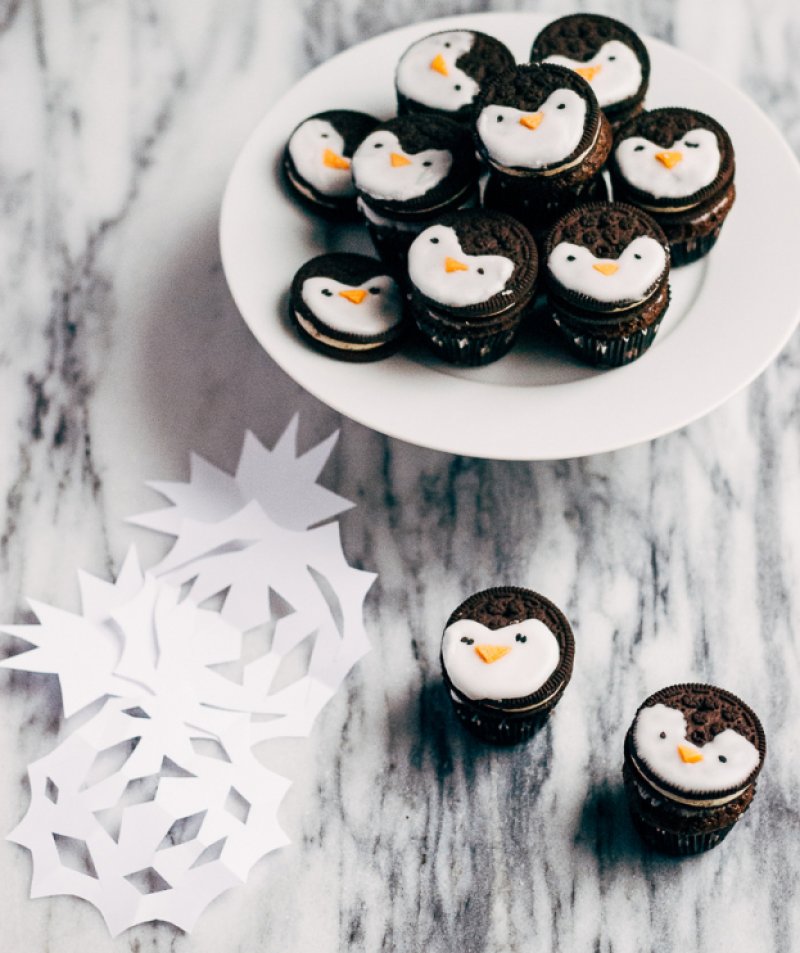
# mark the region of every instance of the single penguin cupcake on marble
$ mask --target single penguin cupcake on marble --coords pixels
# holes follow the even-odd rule
[[[352,156],[360,142],[377,125],[378,120],[366,114],[350,110],[330,110],[307,118],[297,126],[288,140],[283,157],[283,171],[285,180],[291,192],[309,210],[336,219],[357,218],[356,193],[351,170]]]
[[[477,200],[478,169],[469,132],[454,121],[433,115],[409,115],[382,123],[364,139],[353,157],[353,174],[359,197],[359,206],[379,255],[391,266],[404,267],[406,251],[418,233],[440,214],[474,204]]]
[[[437,113],[459,121],[470,121],[474,101],[487,78],[515,66],[515,59],[506,46],[495,38],[479,31],[465,30],[451,30],[433,34],[415,42],[407,49],[398,62],[395,79],[399,113]]]
[[[715,243],[735,200],[734,172],[735,166],[734,150],[728,133],[716,120],[698,111],[675,107],[644,112],[619,130],[609,165],[616,197],[645,209],[660,225],[669,240],[674,265],[688,264],[706,255]]]
[[[719,845],[749,807],[756,792],[756,779],[762,768],[766,752],[765,733],[757,716],[744,702],[726,690],[703,684],[682,684],[659,690],[642,703],[625,738],[623,777],[633,822],[647,845],[666,853],[691,856]]]
[[[498,587],[479,592],[466,599],[450,616],[444,630],[441,648],[441,663],[444,681],[456,714],[465,727],[483,740],[500,744],[511,744],[526,740],[541,726],[562,696],[571,677],[575,650],[573,633],[565,616],[551,601],[531,590],[517,587]]]
[[[538,268],[538,256],[534,241],[522,224],[510,216],[486,211],[470,210],[441,217],[418,235],[408,251],[408,280],[414,317],[420,332],[437,354],[448,362],[465,365],[482,365],[498,359],[513,345],[525,313],[533,298]]]
[[[643,354],[652,343],[669,303],[670,253],[665,236],[655,221],[639,209],[620,203],[598,203],[579,206],[560,219],[549,233],[545,244],[547,300],[552,319],[574,352],[587,362],[599,367],[613,367],[628,363]]]
[[[290,317],[301,336],[319,350],[328,355],[351,361],[370,361],[384,357],[396,350],[406,330],[403,296],[395,280],[380,261],[366,256],[348,253],[329,253],[310,260],[299,269],[292,283],[290,299]]]
[[[530,57],[532,61],[559,65],[573,70],[590,84],[604,113],[615,128],[640,112],[649,83],[650,63],[648,52],[638,35],[624,23],[606,16],[580,13],[562,17],[552,22],[541,31],[534,41]]]

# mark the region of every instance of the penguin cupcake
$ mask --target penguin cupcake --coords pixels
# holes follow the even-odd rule
[[[534,41],[530,57],[532,61],[553,64],[572,69],[590,84],[604,113],[615,128],[641,111],[650,76],[650,61],[646,48],[637,34],[620,21],[605,16],[593,14],[573,14],[555,20],[542,30]]]
[[[648,697],[639,708],[625,739],[623,779],[633,822],[648,847],[670,854],[693,855],[720,844],[752,803],[766,752],[765,733],[757,716],[745,703],[728,691],[704,684],[685,684],[668,687]]]
[[[417,234],[438,215],[476,203],[478,170],[469,133],[460,125],[450,120],[431,115],[410,115],[382,123],[367,136],[353,156],[353,174],[359,197],[359,206],[378,252],[387,263],[400,267],[404,265],[406,252]]]
[[[352,176],[351,162],[354,151],[363,138],[377,125],[378,120],[364,113],[348,110],[332,110],[309,117],[297,126],[288,140],[283,157],[283,169],[284,177],[290,191],[309,210],[336,219],[357,218],[356,191]]]
[[[515,66],[515,59],[506,46],[495,38],[479,31],[455,30],[432,34],[412,44],[401,57],[396,70],[395,81],[399,113],[437,113],[459,121],[470,121],[474,101],[486,79]]]
[[[474,366],[490,363],[505,354],[513,344],[526,311],[532,300],[537,276],[538,259],[535,243],[527,231],[517,220],[499,213],[472,210],[441,217],[413,241],[408,253],[408,280],[414,317],[418,328],[436,354],[451,363]]]
[[[734,174],[735,170],[734,150],[729,135],[717,121],[702,113],[690,109],[671,107],[642,113],[619,130],[610,164],[615,196],[644,209],[658,222],[669,240],[674,265],[687,264],[704,256],[713,247],[735,200]]]
[[[312,259],[298,270],[292,284],[290,298],[290,317],[301,336],[323,353],[350,361],[367,361],[382,358],[396,350],[406,329],[402,295],[396,282],[379,261],[365,256],[348,253],[330,253]]]
[[[575,650],[573,633],[566,617],[550,600],[528,589],[516,587],[499,587],[478,592],[467,599],[452,613],[445,626],[441,647],[441,664],[444,683],[457,716],[465,727],[483,740],[499,744],[511,744],[526,740],[539,729],[562,696],[571,677]]]

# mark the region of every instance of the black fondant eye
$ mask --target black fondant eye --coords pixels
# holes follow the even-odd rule
[[[374,148],[377,149],[382,148],[384,144],[381,142],[377,142],[375,143],[374,144]]]
[[[727,763],[728,758],[724,755],[719,755],[718,760],[722,763]]]
[[[637,260],[641,260],[642,258],[643,257],[639,254],[638,253],[634,253],[634,258]]]
[[[437,244],[439,243],[439,239],[435,237],[431,237],[430,242],[433,244]]]
[[[325,133],[321,133],[321,138],[325,139],[329,138],[329,134]]]
[[[501,115],[498,115],[496,119],[497,122],[499,123],[503,121],[504,119],[505,118]]]
[[[576,256],[569,254],[566,258],[567,262],[572,262],[576,260]]]
[[[485,272],[483,268],[478,268],[477,271],[478,274],[483,275]]]
[[[640,144],[639,144],[635,146],[633,151],[640,152],[640,151],[644,151],[644,145]]]
[[[663,732],[660,732],[659,736],[662,740],[667,738],[666,732],[662,731]]]
[[[515,636],[516,641],[520,643],[524,643],[527,642],[527,636],[523,634],[519,633]]]
[[[699,148],[700,143],[690,142],[686,141],[685,144],[688,148]]]
[[[432,162],[433,161],[427,160],[422,163],[422,164],[424,167],[428,167],[432,166]]]
[[[564,103],[560,103],[559,105],[558,103],[557,109],[562,110],[566,108],[566,104]]]
[[[450,42],[446,42],[442,45],[444,45],[444,47],[449,49],[451,47],[451,43]]]
[[[368,288],[370,294],[375,295],[379,294],[381,290],[379,287],[375,286]]]
[[[470,645],[474,644],[474,639],[465,636],[463,637],[462,637],[460,641],[465,644]]]
[[[327,289],[322,289],[322,293],[324,296],[329,297],[333,295],[332,291],[326,288]]]
[[[608,57],[608,61],[614,61],[616,60],[616,56],[614,55],[612,55]]]
[[[454,88],[456,91],[460,91],[462,87],[461,86],[460,84],[456,84],[455,83]]]

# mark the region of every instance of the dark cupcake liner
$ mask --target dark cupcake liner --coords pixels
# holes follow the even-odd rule
[[[482,366],[497,360],[508,352],[515,342],[519,332],[521,320],[514,322],[512,326],[505,325],[493,332],[478,334],[467,329],[455,331],[436,322],[426,320],[419,310],[415,309],[415,319],[417,327],[429,347],[441,358],[450,363],[463,366]]]
[[[709,235],[690,238],[684,241],[670,244],[671,263],[674,268],[690,264],[700,259],[709,253],[716,243],[721,230],[721,226]]]
[[[525,718],[512,718],[505,714],[466,706],[457,702],[451,697],[454,711],[461,724],[473,735],[483,741],[499,745],[514,745],[528,740],[535,735],[547,720],[549,711],[537,711]]]
[[[418,234],[426,228],[429,223],[421,223],[413,231],[409,228],[395,229],[388,226],[379,226],[365,219],[367,230],[373,245],[381,261],[395,272],[400,278],[405,278],[407,271],[407,257],[409,248]]]
[[[675,856],[690,856],[699,854],[711,849],[722,842],[737,822],[715,830],[698,833],[678,833],[651,824],[635,811],[633,806],[629,804],[632,819],[634,826],[641,838],[648,847],[659,852]]]
[[[573,327],[564,312],[551,305],[551,316],[560,333],[572,351],[582,359],[594,366],[607,368],[623,366],[635,360],[648,350],[652,344],[667,308],[652,324],[627,334],[614,336],[607,334],[587,332],[584,324],[579,328]]]

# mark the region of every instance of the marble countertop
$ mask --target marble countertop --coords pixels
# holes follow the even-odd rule
[[[302,391],[256,346],[230,299],[218,257],[217,220],[222,189],[235,155],[266,108],[309,68],[361,39],[426,16],[489,9],[572,10],[566,3],[333,0],[221,0],[202,2],[6,0],[0,4],[0,287],[4,324],[0,354],[0,556],[2,620],[26,619],[24,595],[76,609],[78,566],[108,577],[134,539],[147,563],[163,552],[164,542],[122,520],[157,503],[143,480],[185,478],[190,450],[232,469],[247,427],[271,444],[299,409],[301,445],[308,447],[340,426],[342,434],[322,481],[358,505],[341,520],[349,560],[381,574],[366,606],[374,648],[323,713],[310,740],[288,758],[295,783],[280,815],[293,844],[258,863],[247,884],[216,900],[190,937],[165,924],[141,925],[112,940],[95,909],[70,897],[29,901],[30,856],[16,845],[0,841],[0,951],[299,951],[381,950],[513,953],[524,950],[738,953],[800,950],[800,772],[795,761],[800,713],[800,339],[796,336],[762,377],[711,416],[650,444],[585,459],[538,463],[486,462],[417,448],[379,435],[341,417]],[[770,750],[754,807],[723,846],[700,858],[677,862],[644,853],[627,819],[620,783],[621,739],[640,700],[658,687],[682,680],[709,680],[747,699],[764,719]],[[530,585],[561,605],[575,625],[580,665],[549,727],[522,749],[498,752],[461,734],[440,684],[437,653],[442,621],[466,593],[500,582]],[[592,5],[699,57],[754,98],[800,153],[800,9],[794,1],[664,0],[656,5],[609,0]],[[28,804],[27,763],[51,750],[63,729],[56,679],[2,672],[0,832],[11,831]]]

